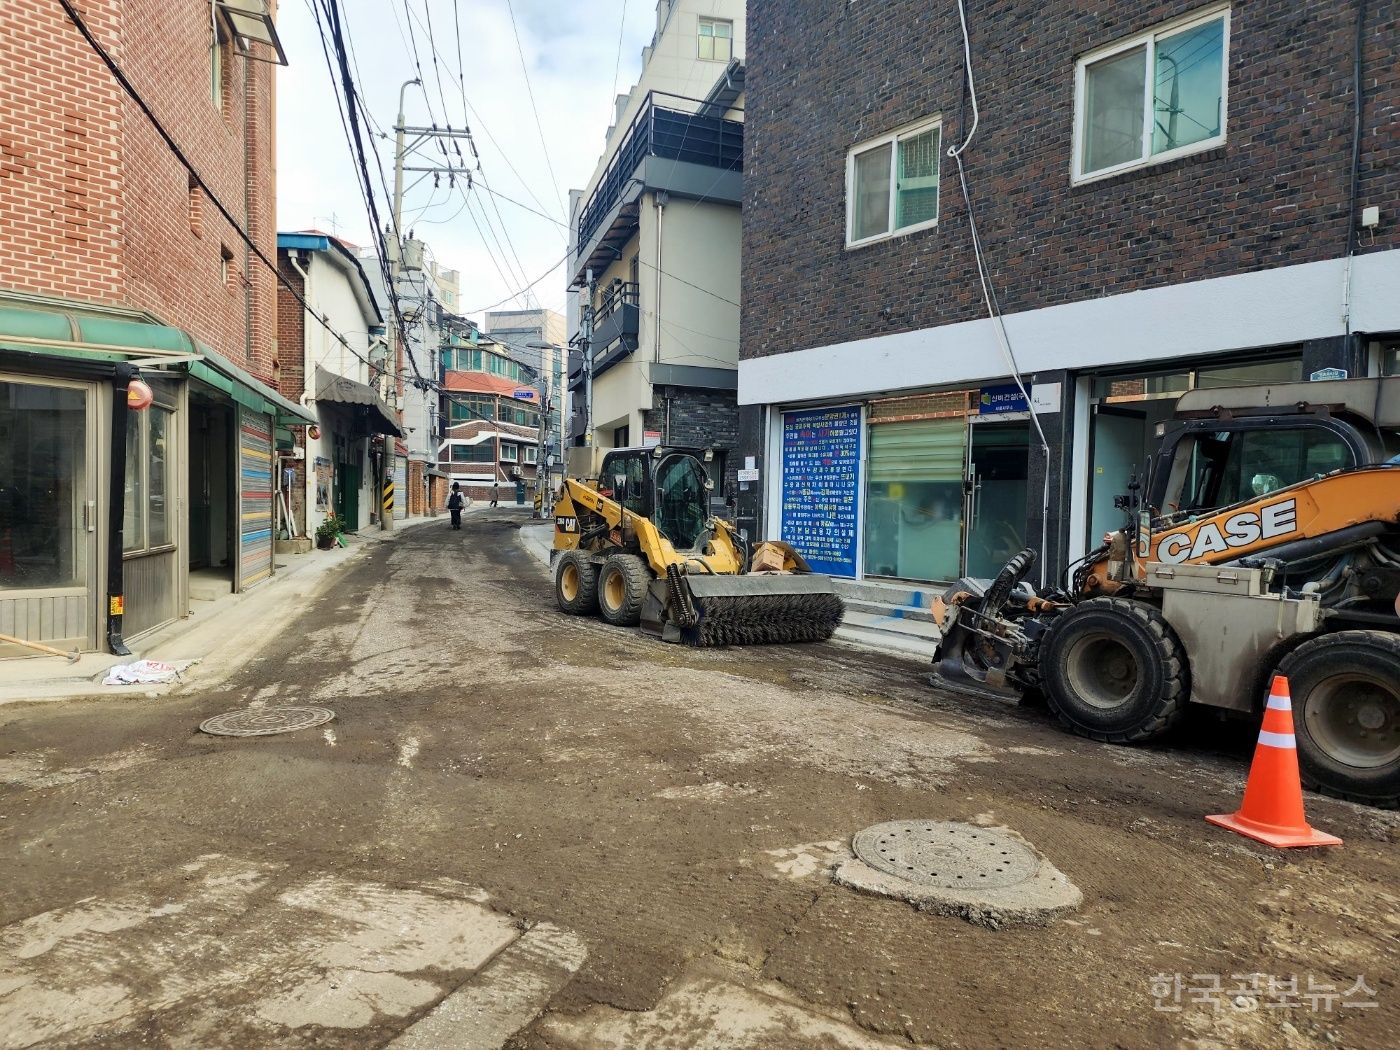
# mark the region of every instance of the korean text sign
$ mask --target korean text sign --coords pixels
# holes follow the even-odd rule
[[[803,554],[815,572],[852,578],[856,573],[861,445],[861,412],[857,405],[783,413],[781,538]]]

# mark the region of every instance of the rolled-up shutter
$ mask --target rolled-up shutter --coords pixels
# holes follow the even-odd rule
[[[887,423],[871,426],[868,468],[868,479],[870,483],[961,481],[965,471],[967,425],[965,418],[958,419]]]
[[[273,568],[272,515],[272,443],[273,435],[271,417],[239,408],[239,534],[238,589],[242,590],[270,576]]]

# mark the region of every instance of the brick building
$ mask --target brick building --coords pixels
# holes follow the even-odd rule
[[[14,0],[0,7],[0,291],[0,534],[0,620],[19,636],[94,649],[109,629],[109,610],[123,610],[127,638],[188,613],[191,570],[216,590],[247,588],[273,572],[274,443],[310,417],[277,393],[275,278],[244,241],[240,228],[270,258],[274,256],[273,64],[282,57],[269,8],[259,0],[229,5],[188,0],[84,0],[80,17],[187,159],[188,168],[162,139],[156,123],[121,86],[62,6],[45,0]],[[155,394],[150,409],[125,413],[126,368],[134,362]],[[122,516],[108,497],[110,463],[124,461]],[[238,224],[221,216],[212,195]]]
[[[1112,501],[1144,467],[1156,425],[1188,388],[1307,378],[1329,367],[1354,375],[1396,370],[1400,309],[1400,6],[1358,4],[1109,0],[1091,5],[1041,0],[966,4],[973,79],[966,72],[958,6],[901,1],[810,5],[788,0],[750,0],[746,88],[740,447],[761,465],[762,482],[740,485],[741,525],[796,540],[821,567],[841,576],[933,581],[993,573],[1023,543],[1044,550],[1049,580],[1122,520]],[[956,161],[947,152],[972,136],[961,158],[1003,331],[990,320]]]

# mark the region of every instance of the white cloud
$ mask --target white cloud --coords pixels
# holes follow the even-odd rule
[[[497,192],[564,221],[568,188],[584,186],[596,164],[612,114],[615,67],[617,91],[626,91],[640,74],[640,52],[656,25],[652,0],[628,0],[618,68],[618,41],[624,0],[512,0],[550,164],[546,162],[505,0],[340,0],[357,66],[357,86],[374,121],[392,137],[401,83],[416,77],[409,26],[416,40],[425,88],[410,87],[405,96],[406,123],[460,126],[469,119],[486,180]],[[290,62],[278,78],[278,221],[280,230],[336,227],[340,235],[361,245],[373,242],[309,0],[283,0],[277,25]],[[430,176],[405,192],[405,219],[442,264],[462,271],[463,306],[469,310],[504,299],[561,261],[566,249],[565,229],[500,198],[492,202],[482,189],[472,190],[470,205],[443,180],[435,191]],[[564,268],[559,264],[534,290],[541,304],[563,310]],[[392,188],[393,141],[376,139],[387,182]],[[458,50],[454,10],[459,18],[464,90],[476,117],[466,113],[458,80]],[[377,169],[370,167],[383,219],[388,220],[388,205]],[[426,26],[429,12],[438,56],[435,69]],[[509,238],[500,251],[487,226]]]

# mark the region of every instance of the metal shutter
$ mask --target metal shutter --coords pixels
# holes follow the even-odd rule
[[[405,519],[408,515],[407,505],[408,483],[408,460],[404,457],[396,456],[393,469],[394,488],[394,519]]]
[[[272,520],[272,426],[270,417],[239,408],[239,510],[238,533],[239,538],[238,587],[240,591],[270,576],[273,565]]]

